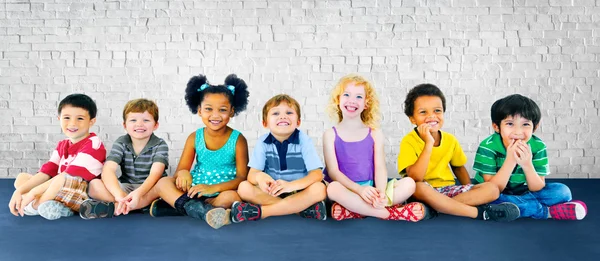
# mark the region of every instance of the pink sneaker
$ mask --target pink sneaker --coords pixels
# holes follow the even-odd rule
[[[554,205],[549,207],[549,211],[552,218],[558,220],[582,220],[587,214],[587,207],[585,203],[581,201],[577,200],[572,201]]]

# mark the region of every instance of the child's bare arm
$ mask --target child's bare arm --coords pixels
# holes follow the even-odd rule
[[[374,140],[374,167],[375,171],[374,176],[375,187],[381,192],[385,192],[387,184],[387,180],[388,176],[387,167],[385,161],[385,157],[384,144],[385,138],[382,131],[379,129],[372,132]]]
[[[27,193],[32,189],[50,180],[51,176],[47,174],[39,172],[33,176],[27,181],[22,185],[20,187],[16,188],[15,192],[17,192],[17,190],[20,194],[24,194]]]
[[[154,162],[151,166],[150,170],[149,175],[144,181],[140,187],[136,189],[139,193],[140,196],[147,194],[155,185],[162,176],[166,167],[165,163],[159,162]]]
[[[464,185],[471,184],[471,180],[467,170],[464,166],[461,166],[457,167],[453,166],[451,167],[454,174],[460,183],[460,184]]]
[[[121,198],[126,196],[126,194],[121,188],[118,181],[116,173],[117,169],[119,166],[115,161],[107,160],[104,164],[101,175],[101,179],[107,189],[113,196],[113,197],[117,197]]]
[[[195,155],[195,137],[196,133],[192,132],[188,137],[184,146],[180,159],[179,163],[175,172],[174,177],[176,181],[176,187],[184,192],[188,190],[192,183],[192,177],[190,171],[194,161]]]
[[[304,189],[312,184],[317,182],[321,182],[323,178],[323,174],[321,169],[316,169],[308,172],[307,176],[304,177],[300,179],[290,182],[289,182],[291,186],[289,191],[294,191]]]

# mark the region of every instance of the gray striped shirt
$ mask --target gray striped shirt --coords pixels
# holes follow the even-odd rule
[[[168,146],[164,140],[152,134],[148,142],[139,155],[135,154],[130,135],[126,134],[118,138],[113,145],[111,150],[106,160],[115,162],[120,165],[122,174],[119,178],[120,183],[142,184],[149,175],[151,167],[154,162],[160,162],[165,164],[165,170],[168,169]],[[166,172],[164,171],[162,176],[167,176]]]

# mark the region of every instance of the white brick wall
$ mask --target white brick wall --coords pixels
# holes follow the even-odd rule
[[[600,162],[600,143],[597,137],[600,126],[600,0],[419,0],[263,1],[71,0],[2,0],[0,4],[0,177],[13,177],[21,171],[35,172],[47,158],[58,140],[63,138],[56,119],[56,107],[61,98],[71,93],[83,92],[96,99],[99,109],[97,125],[93,128],[110,148],[114,140],[123,133],[120,116],[126,100],[141,97],[156,100],[160,108],[160,127],[156,134],[168,141],[171,149],[171,172],[175,167],[187,135],[202,125],[200,118],[190,114],[184,104],[183,95],[186,81],[193,75],[204,73],[215,83],[221,82],[228,73],[236,73],[248,82],[251,96],[248,110],[233,120],[231,126],[243,132],[252,148],[258,136],[265,132],[260,123],[260,111],[264,102],[275,93],[288,93],[298,99],[303,107],[303,130],[307,131],[321,151],[321,135],[331,124],[323,114],[329,91],[337,79],[346,73],[359,72],[374,81],[382,101],[383,129],[387,137],[386,150],[390,175],[394,174],[400,139],[411,128],[401,106],[408,89],[419,83],[430,82],[440,86],[447,96],[449,104],[445,129],[459,138],[469,158],[469,171],[479,141],[491,133],[489,109],[493,101],[511,93],[520,93],[537,100],[543,112],[542,127],[537,133],[549,145],[553,177],[600,178],[597,166]]]

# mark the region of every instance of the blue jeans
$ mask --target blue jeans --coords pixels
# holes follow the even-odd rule
[[[545,187],[542,190],[534,192],[529,191],[521,195],[512,195],[500,194],[499,198],[491,203],[495,204],[505,202],[510,202],[517,205],[521,213],[520,217],[530,217],[534,219],[548,219],[548,207],[554,205],[567,202],[572,199],[572,195],[570,189],[565,185],[561,183],[546,183]]]

